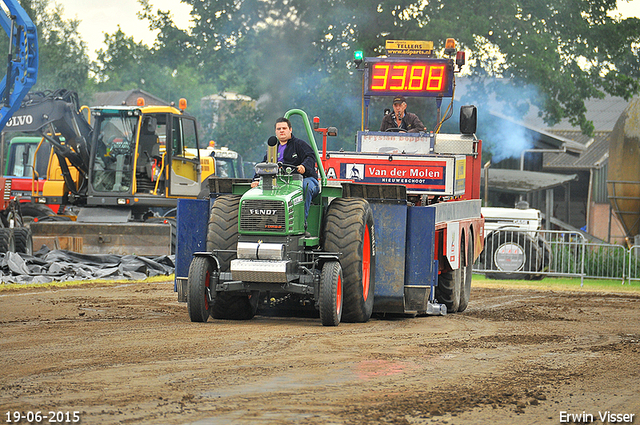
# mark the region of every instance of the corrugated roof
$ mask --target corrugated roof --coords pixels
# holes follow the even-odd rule
[[[586,151],[577,157],[566,153],[559,154],[549,153],[543,154],[543,169],[563,169],[586,170],[595,168],[599,168],[605,163],[608,156],[611,132],[607,131],[595,131],[593,137],[587,136],[580,131],[552,131],[564,137],[570,138],[586,146]]]
[[[569,175],[506,169],[500,169],[488,168],[489,187],[493,190],[522,194],[548,189],[559,186],[573,180],[577,179],[577,175],[573,174]]]

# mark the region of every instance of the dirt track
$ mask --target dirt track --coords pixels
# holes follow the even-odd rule
[[[43,423],[49,423],[49,412],[79,411],[82,424],[134,423],[157,424],[300,424],[379,424],[561,423],[572,414],[591,414],[595,423],[601,423],[599,413],[633,414],[633,423],[640,423],[640,295],[474,288],[469,309],[463,314],[440,317],[374,319],[365,324],[342,324],[336,328],[323,328],[317,319],[258,317],[248,322],[209,321],[205,324],[189,323],[185,305],[177,303],[172,283],[144,284],[0,292],[0,421],[7,421],[7,412],[43,411]]]

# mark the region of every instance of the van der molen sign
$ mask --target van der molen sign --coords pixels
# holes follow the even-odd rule
[[[388,56],[433,56],[433,42],[429,41],[418,41],[396,40],[386,40],[385,47]]]

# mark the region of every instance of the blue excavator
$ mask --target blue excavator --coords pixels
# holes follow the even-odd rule
[[[6,75],[3,79],[0,88],[0,94],[2,101],[0,112],[0,131],[4,129],[7,124],[11,125],[10,121],[13,115],[20,107],[23,99],[37,80],[38,62],[38,52],[37,27],[17,0],[0,0],[0,23],[9,37]]]
[[[23,100],[37,80],[38,62],[38,42],[36,26],[24,9],[17,0],[0,0],[0,23],[8,36],[8,50],[6,74],[2,81],[0,88],[0,131],[15,124],[13,115],[21,106]],[[11,182],[0,175],[0,252],[14,252],[32,254],[32,237],[30,229],[23,225],[19,204],[15,199],[11,200],[5,195],[5,191],[9,191]]]

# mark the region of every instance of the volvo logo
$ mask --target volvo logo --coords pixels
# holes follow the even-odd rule
[[[275,209],[249,209],[249,213],[253,215],[275,215],[277,214],[277,210]]]
[[[33,122],[33,116],[29,115],[24,115],[22,116],[15,116],[9,119],[6,124],[7,127],[18,126],[27,125],[31,125]]]

